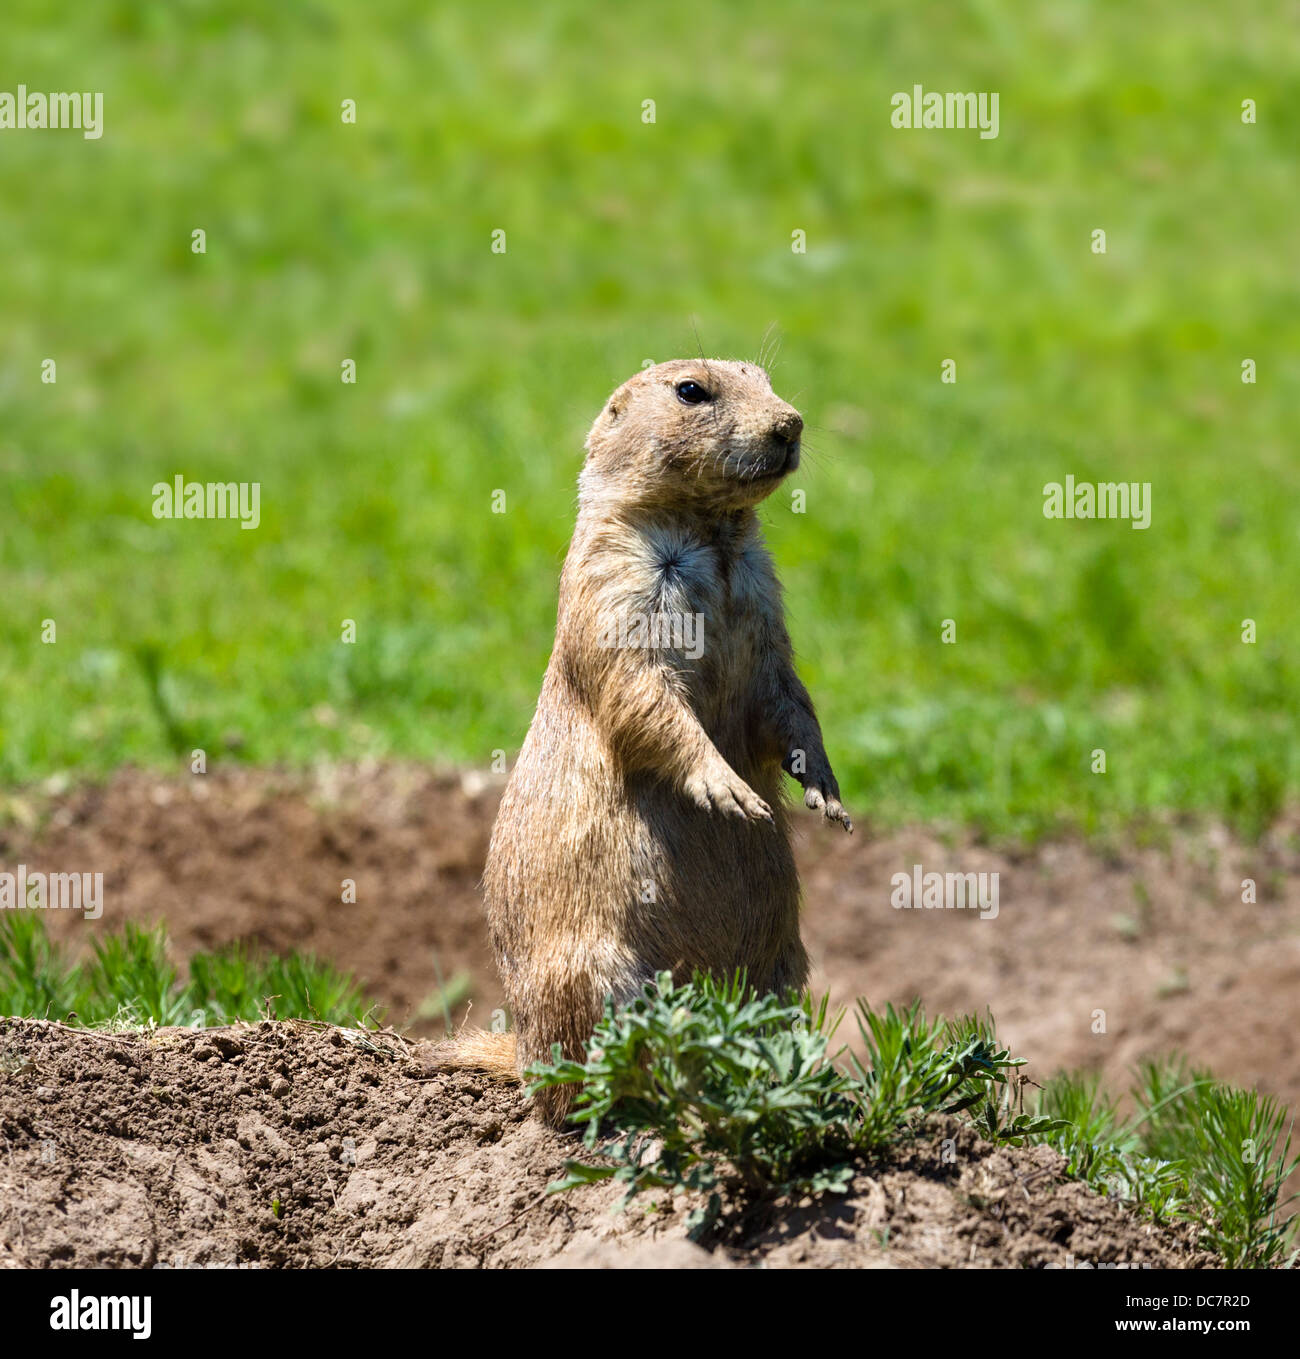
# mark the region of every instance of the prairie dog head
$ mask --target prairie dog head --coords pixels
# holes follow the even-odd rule
[[[613,393],[593,425],[586,441],[587,458],[580,483],[583,495],[611,496],[622,504],[664,505],[720,512],[751,506],[763,499],[799,464],[802,418],[796,410],[774,394],[766,371],[754,363],[725,360],[684,359],[662,363],[632,376]]]

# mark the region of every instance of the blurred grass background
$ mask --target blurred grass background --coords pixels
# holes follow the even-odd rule
[[[801,662],[853,813],[885,824],[918,818],[1026,837],[1064,823],[1095,831],[1177,811],[1216,815],[1255,833],[1297,795],[1297,408],[1300,389],[1296,149],[1300,112],[1300,11],[1290,3],[1229,13],[1212,3],[682,5],[339,3],[102,3],[63,10],[9,0],[2,88],[104,91],[105,133],[0,131],[0,572],[0,781],[95,775],[125,760],[188,769],[190,748],[256,763],[370,755],[480,764],[522,742],[548,654],[584,433],[609,390],[643,363],[696,352],[753,358],[770,323],[783,335],[772,379],[810,424],[804,469],[764,509]],[[1153,526],[1045,520],[1042,486],[1065,478],[1152,482]],[[913,87],[1000,92],[1001,136],[891,128],[890,95]],[[262,483],[262,525],[152,519],[152,484],[175,477]],[[57,385],[40,383],[43,359],[57,359]]]

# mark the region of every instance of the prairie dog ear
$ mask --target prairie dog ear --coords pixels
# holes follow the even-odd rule
[[[626,407],[626,391],[621,387],[613,393],[597,415],[589,431],[585,446],[589,454],[598,445],[605,445],[612,436],[608,435],[609,427],[617,421]]]
[[[627,409],[632,395],[632,380],[628,380],[616,388],[610,396],[602,411],[602,416],[607,416],[611,423],[617,421]]]

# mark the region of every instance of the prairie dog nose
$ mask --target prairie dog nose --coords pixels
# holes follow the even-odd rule
[[[803,422],[799,413],[792,408],[787,408],[778,413],[773,423],[772,430],[774,437],[788,444],[792,444],[800,438],[803,427]]]

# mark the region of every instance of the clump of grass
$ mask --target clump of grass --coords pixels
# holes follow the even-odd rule
[[[1063,1074],[1043,1089],[1038,1106],[1044,1113],[1059,1117],[1065,1125],[1046,1138],[1067,1156],[1070,1172],[1102,1191],[1127,1199],[1157,1221],[1187,1220],[1197,1224],[1203,1244],[1231,1267],[1268,1267],[1280,1264],[1294,1247],[1295,1219],[1285,1212],[1296,1196],[1283,1196],[1284,1184],[1300,1163],[1291,1153],[1291,1132],[1286,1111],[1272,1097],[1225,1086],[1204,1070],[1189,1070],[1185,1062],[1175,1059],[1145,1062],[1138,1069],[1131,1095],[1135,1110],[1128,1120],[1119,1119],[1117,1101],[1101,1092],[1097,1078]]]
[[[998,1043],[991,1019],[928,1020],[919,1001],[900,1011],[889,1005],[879,1013],[860,1000],[857,1026],[868,1057],[865,1064],[853,1053],[849,1059],[856,1078],[849,1085],[859,1111],[858,1148],[883,1146],[897,1139],[899,1131],[933,1114],[970,1111],[986,1138],[1020,1145],[1029,1137],[1045,1131],[1051,1118],[1025,1113],[1018,1105],[1009,1074],[1026,1063]]]
[[[227,1019],[258,1017],[323,1019],[328,1022],[359,1021],[373,1009],[349,976],[306,954],[262,955],[240,944],[221,951],[194,955],[189,964],[190,980],[185,999],[195,1010]]]
[[[175,969],[167,958],[165,930],[160,926],[150,929],[129,922],[121,932],[95,938],[92,956],[83,967],[69,969],[75,984],[79,981],[81,994],[73,1011],[86,1023],[116,1021],[137,1024],[175,1025],[185,1023],[190,1014],[184,987],[179,986]],[[41,917],[32,918],[31,928],[45,928]]]
[[[166,930],[127,923],[120,932],[96,938],[91,955],[80,963],[48,937],[43,916],[35,911],[13,911],[0,914],[0,1014],[66,1020],[89,1026],[128,1027],[178,1025],[201,1027],[267,1017],[316,1019],[341,1024],[362,1022],[374,1009],[350,977],[308,955],[264,956],[242,945],[192,956],[184,979],[167,957]]]
[[[64,1015],[77,1009],[83,990],[77,969],[68,966],[60,951],[49,938],[42,920],[28,912],[4,912],[0,919],[0,1005],[7,1013],[27,1016]]]
[[[992,1019],[928,1020],[920,1004],[877,1011],[860,1001],[857,1022],[865,1054],[838,1066],[827,1051],[839,1020],[829,1020],[826,1001],[753,994],[739,977],[723,982],[700,976],[678,987],[666,972],[622,1010],[608,1000],[585,1063],[564,1060],[557,1046],[551,1062],[529,1068],[532,1090],[578,1084],[573,1121],[583,1129],[588,1159],[570,1159],[555,1191],[610,1178],[626,1186],[623,1205],[647,1187],[708,1195],[687,1223],[697,1240],[719,1219],[727,1185],[749,1192],[822,1194],[847,1189],[858,1157],[916,1134],[933,1115],[963,1115],[986,1140],[1014,1145],[1046,1142],[1063,1152],[1069,1174],[1129,1203],[1158,1222],[1192,1221],[1203,1245],[1231,1266],[1262,1267],[1282,1263],[1294,1234],[1282,1186],[1297,1166],[1283,1109],[1269,1097],[1229,1088],[1177,1061],[1140,1067],[1128,1120],[1095,1078],[1062,1074],[1041,1090],[1035,1107],[1026,1110],[1023,1063],[998,1042]]]

